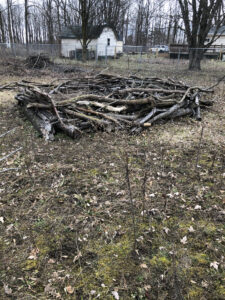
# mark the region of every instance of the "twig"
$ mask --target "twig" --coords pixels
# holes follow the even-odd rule
[[[215,153],[213,154],[212,163],[209,170],[209,174],[211,174],[214,168],[215,161],[216,159],[217,153]]]
[[[40,54],[39,54],[32,68],[34,69],[40,58]]]
[[[201,146],[202,142],[203,135],[204,129],[204,123],[202,126],[200,138],[198,148],[196,160],[195,169],[197,171],[199,159]]]
[[[7,155],[5,156],[0,159],[0,162],[7,159],[8,158],[13,155],[17,152],[21,150],[23,148],[21,147],[13,151]]]
[[[220,178],[221,176],[220,184],[222,188],[224,181],[224,176],[225,172],[224,174],[225,168],[225,156],[222,156],[221,167],[221,173]]]
[[[0,173],[4,173],[10,171],[17,171],[20,169],[18,168],[2,168],[4,169],[0,170]]]
[[[14,128],[0,135],[0,139],[1,138],[14,131],[17,127]]]
[[[108,70],[110,68],[108,67],[107,67],[100,72],[93,77],[95,78],[99,76],[99,75],[104,74],[104,72]]]
[[[126,179],[127,185],[129,197],[132,213],[132,219],[133,231],[134,243],[133,248],[134,246],[134,252],[136,249],[136,226],[135,213],[135,209],[134,202],[131,189],[130,180],[129,160],[127,152],[126,151],[125,157],[125,161]]]
[[[142,186],[142,205],[143,217],[144,219],[144,215],[146,208],[146,185],[148,174],[146,159],[146,150],[144,153],[144,174]]]
[[[56,115],[58,119],[62,126],[66,126],[65,125],[60,116],[57,109],[56,108],[55,102],[54,101],[50,95],[49,94],[49,99],[51,102]]]
[[[218,84],[219,86],[220,82],[222,82],[225,78],[225,74],[224,76],[220,78],[217,82],[217,83],[206,89],[207,90],[208,90],[215,88]]]

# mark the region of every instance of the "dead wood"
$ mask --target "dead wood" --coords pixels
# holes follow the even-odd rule
[[[63,79],[55,85],[53,81],[49,85],[45,83],[41,84],[36,84],[32,82],[22,82],[9,84],[1,87],[0,88],[5,89],[18,87],[23,88],[22,92],[18,93],[16,98],[24,113],[41,135],[48,140],[53,138],[55,133],[59,130],[71,137],[76,138],[86,131],[90,132],[97,129],[106,130],[127,129],[133,132],[139,132],[145,128],[160,120],[172,119],[190,114],[198,120],[201,120],[201,108],[208,105],[212,105],[212,101],[208,99],[204,99],[202,95],[213,92],[201,87],[191,87],[181,82],[176,82],[172,79],[164,80],[156,77],[148,78],[141,78],[136,76],[124,77],[118,75],[106,74],[101,73],[93,77],[88,76],[76,79]]]
[[[0,135],[0,138],[3,138],[4,137],[10,133],[16,130],[17,127],[16,127],[12,129],[7,131],[7,132],[4,133]]]
[[[1,158],[0,157],[0,162],[3,162],[1,161],[6,160],[13,155],[19,151],[22,150],[22,147],[19,148],[11,152],[5,156]]]
[[[50,65],[51,64],[50,59],[48,55],[49,54],[41,53],[38,55],[31,55],[27,57],[26,62],[25,62],[27,67],[33,69],[42,69]]]

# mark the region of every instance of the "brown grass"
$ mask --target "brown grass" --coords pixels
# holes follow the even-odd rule
[[[181,295],[185,299],[224,299],[224,264],[223,227],[225,190],[224,183],[225,162],[224,149],[225,144],[224,107],[224,82],[215,88],[215,105],[204,112],[202,123],[186,118],[158,124],[138,136],[130,136],[125,133],[115,133],[109,134],[102,132],[84,136],[80,139],[74,141],[60,134],[54,142],[48,143],[38,137],[31,125],[23,118],[13,98],[15,91],[0,92],[0,134],[15,127],[15,131],[0,140],[0,158],[18,147],[24,147],[21,151],[0,164],[0,171],[4,168],[18,168],[18,170],[0,173],[0,266],[0,299],[113,299],[113,292],[117,291],[121,299],[178,299],[176,295]],[[193,73],[186,71],[186,63],[177,68],[176,63],[161,59],[139,70],[134,61],[129,72],[147,76],[172,77],[194,84],[209,86],[215,83],[224,73],[224,64],[216,62],[203,63],[203,72]],[[110,62],[108,72],[127,74],[126,57],[120,61]],[[48,81],[63,75],[55,73],[52,77],[48,70],[31,75],[25,79]],[[127,188],[125,158],[128,153],[132,194],[135,205],[131,207]],[[137,251],[133,254],[133,230],[132,223],[133,213],[136,219]],[[17,76],[11,77],[0,76],[0,85],[6,82],[23,79]],[[202,142],[199,150],[199,140],[203,122],[205,127]],[[146,197],[143,199],[143,180],[145,180]],[[199,156],[197,171],[194,169],[198,152]],[[145,211],[143,211],[143,200],[145,200]],[[187,244],[182,242],[187,236]],[[143,178],[147,170],[147,178]]]

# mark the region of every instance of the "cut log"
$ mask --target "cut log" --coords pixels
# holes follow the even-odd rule
[[[54,140],[54,136],[55,132],[53,125],[51,124],[51,120],[50,120],[39,112],[38,114],[33,110],[28,108],[24,106],[20,108],[22,109],[22,111],[27,118],[29,120],[40,135],[41,136],[46,140]]]

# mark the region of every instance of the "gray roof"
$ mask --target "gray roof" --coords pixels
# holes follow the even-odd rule
[[[217,34],[218,35],[225,35],[225,26],[222,26],[218,29]],[[213,29],[212,27],[208,34],[210,35],[214,35],[216,28],[217,27],[213,27]]]
[[[82,27],[80,26],[71,26],[67,27],[64,27],[61,32],[60,37],[62,39],[82,39]],[[97,39],[101,34],[103,30],[103,29],[107,27],[112,29],[117,39],[117,40],[121,41],[123,40],[122,36],[120,36],[112,26],[106,25],[94,25],[96,26],[92,26],[88,27],[88,39]]]

